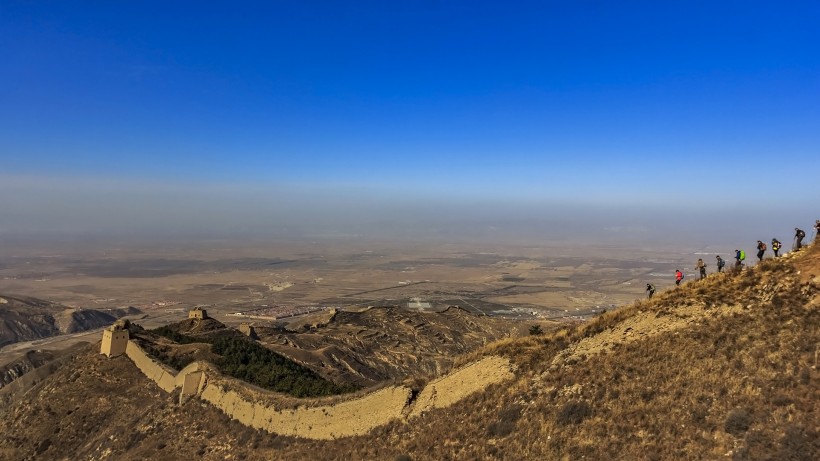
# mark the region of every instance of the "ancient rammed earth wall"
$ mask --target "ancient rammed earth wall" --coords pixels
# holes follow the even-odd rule
[[[153,381],[161,388],[167,392],[172,392],[176,387],[175,379],[177,375],[170,369],[155,361],[132,340],[129,340],[126,349],[126,354],[134,363],[144,375]]]
[[[242,424],[273,433],[315,439],[330,439],[363,434],[394,419],[418,415],[430,409],[445,407],[489,385],[513,378],[512,367],[508,360],[498,357],[488,357],[463,367],[428,384],[413,401],[411,389],[405,386],[392,386],[380,389],[358,398],[324,405],[313,399],[304,399],[305,405],[294,408],[277,408],[275,394],[257,389],[237,380],[223,376],[205,363],[195,361],[177,374],[152,358],[131,339],[126,348],[126,354],[142,372],[147,377],[168,393],[181,388],[181,400],[187,395],[197,395]]]

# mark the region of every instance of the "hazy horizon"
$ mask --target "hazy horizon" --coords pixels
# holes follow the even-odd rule
[[[114,3],[82,6],[8,1],[0,5],[0,198],[0,238],[153,240],[227,238],[333,238],[497,242],[574,241],[703,245],[775,238],[789,243],[795,225],[811,231],[820,198],[816,177],[820,167],[820,62],[817,58],[819,4],[808,2],[782,9],[763,2],[676,5],[591,2],[434,2],[398,4],[379,2],[331,3],[306,1],[293,3],[235,4]]]
[[[0,234],[1,238],[51,241],[69,239],[120,241],[239,239],[353,239],[383,241],[481,242],[503,244],[532,244],[562,241],[596,244],[678,244],[688,246],[708,246],[775,237],[789,243],[794,226],[801,226],[811,234],[811,208],[808,204],[762,208],[755,203],[741,204],[728,209],[700,204],[653,198],[640,202],[585,202],[581,200],[436,196],[432,189],[419,198],[417,192],[403,193],[398,189],[326,186],[321,190],[297,186],[266,187],[217,184],[138,184],[133,182],[95,181],[74,182],[45,178],[11,179],[0,182],[0,194],[15,199],[0,201]]]

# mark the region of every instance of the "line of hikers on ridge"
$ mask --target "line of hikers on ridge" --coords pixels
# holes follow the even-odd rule
[[[795,233],[793,247],[793,251],[799,251],[803,246],[803,240],[807,235],[802,229],[795,228]],[[736,270],[742,269],[746,257],[745,251],[735,249],[735,266]],[[704,279],[707,275],[706,270],[707,266],[703,260],[699,258],[694,269],[699,270],[700,280]],[[767,250],[767,245],[758,239],[757,244],[757,256],[759,261],[762,261]],[[779,252],[782,248],[782,243],[775,238],[772,238],[771,243],[772,250],[775,258],[779,256]],[[717,272],[722,273],[726,263],[720,255],[716,255]],[[679,287],[684,278],[684,274],[679,268],[675,272],[675,285]],[[646,291],[650,300],[656,291],[656,287],[650,283],[646,283]],[[815,232],[814,241],[820,243],[820,219],[814,225]]]

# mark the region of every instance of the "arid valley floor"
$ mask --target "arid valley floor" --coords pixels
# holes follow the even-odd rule
[[[611,306],[626,303],[643,296],[645,283],[651,282],[661,288],[672,284],[674,270],[679,267],[693,274],[694,250],[642,250],[561,244],[534,247],[427,244],[370,245],[346,242],[286,242],[255,245],[219,242],[208,244],[162,248],[77,245],[50,249],[3,246],[0,250],[0,292],[33,296],[73,307],[104,308],[135,306],[151,317],[174,318],[174,314],[201,304],[218,315],[266,309],[266,313],[279,316],[313,308],[394,305],[405,305],[415,297],[435,308],[456,305],[478,313],[516,317],[527,316],[555,319],[582,317]]]

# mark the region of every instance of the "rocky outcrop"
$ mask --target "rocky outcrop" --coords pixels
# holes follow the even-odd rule
[[[35,369],[54,359],[55,355],[52,351],[29,351],[17,359],[0,368],[0,388],[2,388],[30,371]]]

